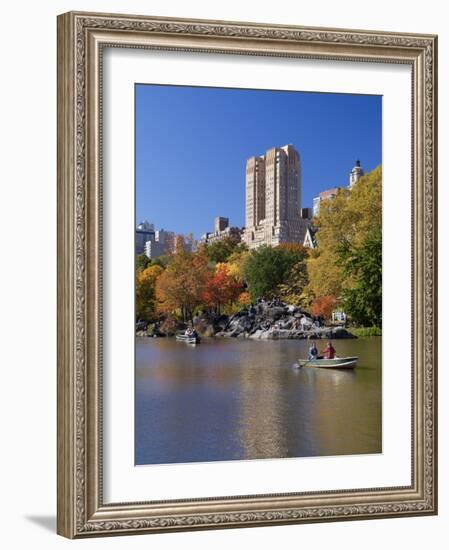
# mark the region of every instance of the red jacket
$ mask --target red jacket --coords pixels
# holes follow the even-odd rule
[[[336,350],[332,347],[334,346],[329,346],[327,347],[326,347],[323,353],[325,355],[327,359],[332,359],[334,358],[336,354]]]

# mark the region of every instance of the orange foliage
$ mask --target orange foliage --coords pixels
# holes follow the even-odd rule
[[[335,296],[323,296],[316,299],[312,304],[311,311],[312,315],[317,316],[321,316],[328,320],[331,316],[332,312],[335,308],[337,304],[337,300]]]
[[[246,292],[241,292],[238,298],[238,303],[242,306],[249,306],[251,303],[251,297],[249,292],[245,291]]]
[[[231,304],[235,302],[241,293],[242,285],[236,278],[236,277],[230,274],[228,266],[224,264],[217,264],[215,272],[211,277],[207,279],[203,295],[203,299],[208,306],[215,308],[217,312],[220,312],[223,305]]]
[[[181,309],[184,320],[192,319],[193,310],[202,303],[202,297],[205,285],[210,273],[207,259],[204,254],[193,254],[180,251],[173,256],[173,259],[164,272],[158,278],[156,284],[156,295],[158,302],[158,310],[164,313],[171,313]]]

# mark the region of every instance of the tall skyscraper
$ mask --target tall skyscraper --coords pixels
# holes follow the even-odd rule
[[[247,160],[246,171],[246,227],[250,227],[259,225],[260,221],[265,218],[265,157],[252,157]]]
[[[301,166],[299,154],[291,144],[280,147],[274,147],[270,149],[262,156],[252,157],[247,160],[246,171],[246,226],[243,239],[249,248],[253,249],[264,244],[274,246],[282,243],[293,242],[302,243],[304,239],[307,223],[301,216]]]

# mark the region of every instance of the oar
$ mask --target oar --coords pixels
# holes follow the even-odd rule
[[[304,367],[308,365],[308,363],[312,363],[314,360],[307,360],[302,366]],[[324,357],[322,354],[321,356],[317,356],[315,360],[323,359],[324,359]]]

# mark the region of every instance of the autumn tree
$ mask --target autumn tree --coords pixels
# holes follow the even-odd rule
[[[321,316],[325,319],[330,319],[334,310],[338,303],[337,297],[333,296],[321,296],[315,300],[312,305],[311,310],[312,315],[317,316]]]
[[[376,230],[379,237],[378,246],[381,251],[382,195],[382,167],[380,166],[366,174],[351,189],[340,189],[336,197],[321,202],[319,214],[314,221],[318,230],[316,236],[318,247],[310,255],[307,261],[308,281],[304,294],[311,304],[320,297],[333,296],[342,301],[345,309],[357,316],[357,323],[366,323],[367,316],[362,322],[362,316],[356,313],[362,299],[361,292],[370,292],[361,279],[370,280],[374,286],[371,287],[371,308],[381,311],[381,277],[367,276],[367,272],[361,266],[363,251],[370,249],[373,253],[372,245],[367,245]],[[381,258],[377,255],[375,259],[378,273],[381,269]],[[351,257],[359,259],[350,261]]]
[[[242,284],[234,276],[229,273],[229,269],[227,265],[222,263],[216,265],[215,271],[206,281],[203,298],[206,304],[214,309],[216,313],[220,314],[221,310],[224,305],[233,304],[238,298],[242,290]]]
[[[347,237],[347,229],[351,223],[350,217],[347,211],[347,202],[349,190],[342,188],[335,197],[321,202],[319,215],[314,221],[318,230],[316,237],[319,246],[309,257],[307,264],[309,282],[306,289],[306,294],[310,302],[321,296],[333,295],[340,296],[344,279],[342,267],[336,250]]]
[[[159,266],[155,265],[151,265],[137,273],[136,280],[136,313],[137,319],[143,319],[147,321],[150,321],[154,319],[156,312],[156,295],[155,291],[156,287],[156,282],[159,276],[163,273],[163,269]]]
[[[342,266],[338,256],[333,249],[326,249],[311,253],[307,263],[307,267],[308,283],[304,290],[304,297],[307,303],[311,303],[317,298],[321,296],[331,295],[335,295],[339,296],[341,294],[344,282],[344,276]]]
[[[226,263],[228,267],[230,275],[234,276],[238,280],[243,283],[244,282],[244,269],[245,263],[250,254],[246,246],[240,246],[234,250],[234,251],[229,257]]]
[[[237,302],[240,307],[248,307],[251,303],[251,297],[249,293],[250,292],[244,291],[242,292],[241,292],[238,298]]]
[[[158,303],[158,310],[163,313],[173,313],[179,310],[184,321],[192,320],[193,316],[193,312],[196,307],[202,304],[204,290],[207,279],[210,275],[210,270],[207,257],[202,253],[193,253],[180,250],[172,256],[172,260],[157,281],[156,288],[156,295]]]

